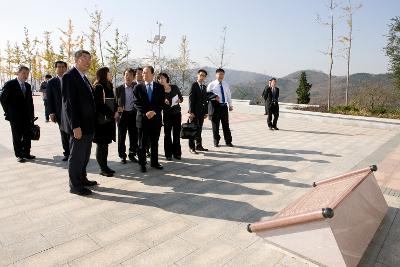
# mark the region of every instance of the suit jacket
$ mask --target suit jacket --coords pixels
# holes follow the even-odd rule
[[[2,106],[5,113],[5,119],[15,124],[20,124],[33,123],[34,113],[34,108],[31,87],[29,83],[25,82],[26,91],[24,96],[20,85],[17,79],[13,79],[5,83],[3,89],[0,100]]]
[[[154,82],[153,84],[152,101],[150,102],[147,94],[147,90],[145,84],[139,84],[135,85],[134,90],[134,105],[137,111],[136,120],[136,126],[139,128],[151,127],[149,128],[158,127],[162,127],[162,117],[161,113],[163,106],[165,102],[165,94],[163,86],[161,84]],[[153,111],[157,113],[152,119],[148,119],[145,114],[149,111]]]
[[[207,103],[208,103],[206,87],[204,84],[202,89],[200,86],[198,82],[194,82],[191,87],[191,88],[189,92],[189,113],[194,113],[196,118],[199,117],[204,117],[206,113],[207,115],[208,113],[208,108]]]
[[[115,89],[115,96],[118,107],[122,107],[122,109],[125,105],[126,99],[125,89],[125,85],[124,84],[117,87]],[[134,82],[133,82],[133,87],[138,83]]]
[[[48,109],[49,114],[55,114],[56,119],[59,124],[61,121],[62,100],[61,86],[61,82],[59,78],[57,77],[53,77],[55,78],[50,79],[47,84],[47,90],[46,88],[47,93]]]
[[[265,94],[263,93],[266,104],[268,108],[272,108],[271,107],[273,104],[278,105],[279,93],[279,88],[275,87],[276,92],[275,95],[276,96],[273,96],[272,89],[271,87],[266,87],[264,90]]]
[[[65,73],[62,79],[62,100],[61,123],[61,128],[65,133],[73,134],[73,129],[80,127],[82,131],[82,134],[93,134],[95,127],[95,105],[92,86],[85,83],[82,77],[77,69],[74,66],[72,69]]]

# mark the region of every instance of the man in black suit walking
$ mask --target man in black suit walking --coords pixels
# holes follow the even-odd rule
[[[93,96],[93,89],[85,74],[89,69],[91,62],[91,57],[90,53],[84,50],[80,50],[75,53],[75,66],[65,73],[62,79],[62,101],[61,122],[62,130],[70,135],[70,157],[68,163],[69,181],[71,193],[81,195],[89,195],[93,192],[84,186],[95,186],[97,182],[88,180],[87,175],[86,168],[90,158],[91,148],[94,135],[95,121],[95,104]]]
[[[163,86],[153,81],[154,77],[154,69],[151,65],[144,68],[143,73],[144,83],[135,85],[134,90],[134,104],[137,111],[136,121],[136,125],[138,129],[138,133],[139,147],[138,152],[139,162],[142,172],[146,172],[146,148],[148,143],[147,140],[150,139],[151,153],[151,167],[158,169],[163,169],[163,167],[158,161],[158,144],[162,123],[162,117],[161,113],[165,100],[165,94]]]
[[[62,98],[61,90],[62,84],[62,78],[64,74],[67,70],[67,63],[63,61],[56,61],[54,65],[56,70],[56,76],[49,80],[47,84],[47,101],[49,116],[51,121],[58,124],[60,131],[61,139],[64,152],[63,153],[64,157],[61,161],[67,161],[70,155],[69,142],[70,135],[61,129],[61,120]]]
[[[197,76],[197,81],[193,83],[191,89],[189,93],[189,118],[197,122],[199,128],[196,137],[193,139],[189,139],[189,146],[191,154],[197,154],[197,151],[209,151],[202,146],[202,139],[201,134],[204,121],[208,114],[207,97],[207,92],[206,87],[204,83],[207,73],[204,69],[199,69]]]
[[[118,121],[118,153],[122,164],[126,164],[126,156],[127,158],[125,142],[127,133],[129,137],[129,152],[128,156],[130,160],[134,162],[138,162],[137,158],[136,158],[138,146],[137,130],[136,123],[136,110],[134,106],[133,99],[134,101],[133,89],[136,84],[134,80],[136,73],[135,69],[129,68],[124,71],[124,84],[123,84],[115,89],[115,96],[118,107],[118,112],[119,116]]]
[[[276,85],[276,78],[272,78],[271,80],[270,78],[270,86],[264,90],[265,92],[265,101],[266,103],[268,116],[267,117],[267,123],[270,130],[279,130],[278,126],[277,128],[277,123],[279,115],[279,106],[278,102],[279,96],[279,89]],[[274,116],[273,121],[272,120],[272,116]]]
[[[9,81],[4,84],[3,91],[0,99],[5,115],[5,119],[9,121],[10,123],[12,133],[14,150],[18,162],[23,163],[27,159],[33,159],[36,157],[30,154],[31,146],[31,136],[30,131],[33,124],[34,114],[34,108],[32,96],[31,85],[25,81],[29,78],[29,68],[25,66],[20,66],[17,72],[17,78]]]

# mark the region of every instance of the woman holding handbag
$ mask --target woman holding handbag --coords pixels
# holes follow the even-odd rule
[[[180,160],[182,152],[181,151],[180,137],[181,127],[181,108],[179,104],[183,102],[183,98],[178,86],[169,84],[169,76],[165,73],[160,73],[157,77],[157,81],[164,87],[165,93],[165,104],[163,110],[164,137],[164,146],[165,156],[167,160],[172,160],[172,156],[176,159]]]
[[[111,177],[116,172],[107,166],[108,147],[111,142],[116,140],[116,134],[115,117],[118,116],[114,97],[113,84],[111,83],[112,77],[111,73],[108,67],[102,67],[96,71],[96,79],[94,83],[94,91],[93,93],[96,106],[96,114],[95,133],[93,142],[97,144],[96,151],[96,159],[100,167],[100,174],[104,176]]]

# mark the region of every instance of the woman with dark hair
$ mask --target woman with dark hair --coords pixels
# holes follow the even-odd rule
[[[106,67],[102,67],[96,71],[96,79],[94,83],[94,98],[96,106],[96,114],[95,133],[93,142],[97,144],[96,151],[96,159],[100,167],[100,174],[104,176],[111,177],[116,172],[107,166],[108,147],[111,142],[116,140],[115,116],[118,115],[115,102],[113,88],[113,84],[111,83],[112,77],[110,70]]]
[[[180,130],[181,132],[181,108],[179,104],[183,102],[183,98],[178,86],[169,84],[169,76],[165,73],[160,73],[157,77],[157,81],[164,87],[165,95],[165,104],[163,110],[164,137],[164,146],[165,156],[167,160],[172,160],[172,157],[179,160],[181,159]],[[171,136],[171,131],[172,133],[172,139]]]

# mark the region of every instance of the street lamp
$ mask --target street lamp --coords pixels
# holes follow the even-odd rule
[[[160,68],[160,72],[162,71],[161,58],[161,45],[165,42],[166,38],[167,37],[163,35],[162,37],[161,33],[161,29],[162,23],[157,21],[158,28],[158,35],[155,35],[153,40],[147,40],[148,43],[152,44],[152,47],[153,59],[155,58],[154,51],[153,49],[154,45],[158,45],[158,60]],[[154,69],[155,67],[155,59],[154,61]]]

